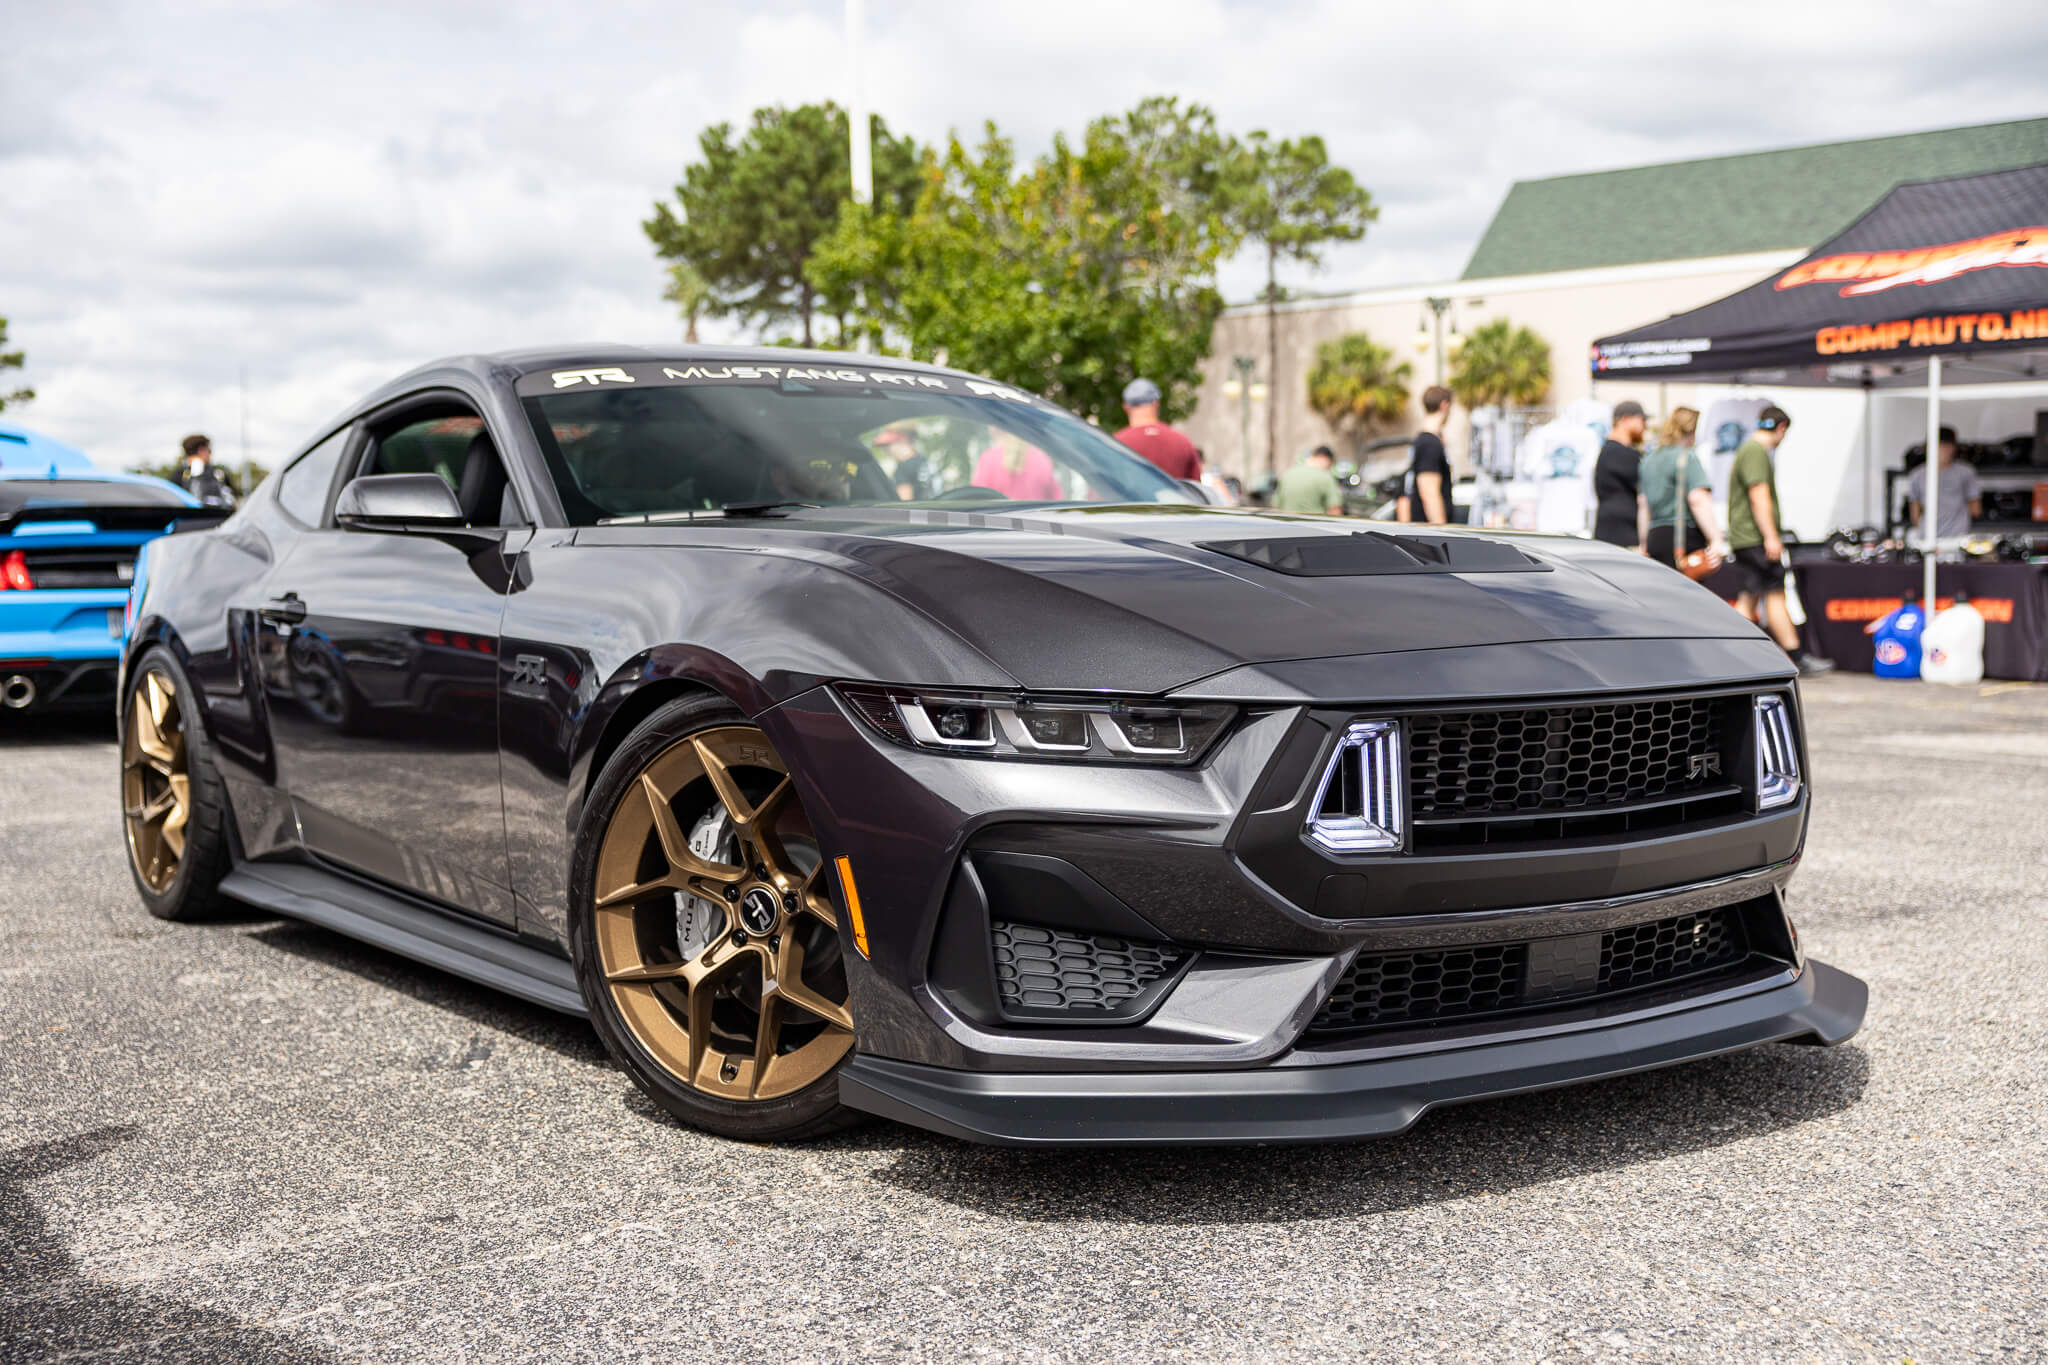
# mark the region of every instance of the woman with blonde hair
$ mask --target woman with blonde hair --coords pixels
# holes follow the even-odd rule
[[[1730,553],[1716,515],[1711,484],[1695,449],[1699,413],[1693,407],[1679,406],[1670,412],[1650,450],[1642,458],[1639,470],[1638,523],[1646,555],[1676,567],[1686,554],[1706,550],[1710,565],[1716,565]]]

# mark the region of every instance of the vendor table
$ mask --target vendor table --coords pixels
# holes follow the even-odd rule
[[[1986,621],[1984,655],[1985,677],[2048,682],[2048,566],[2016,563],[1969,563],[1938,566],[1937,610],[1949,606],[1953,592],[1964,590]],[[1833,660],[1841,669],[1872,672],[1875,640],[1864,629],[1900,605],[1907,590],[1919,591],[1923,569],[1919,564],[1864,565],[1812,560],[1792,566],[1806,618],[1802,634],[1807,650]]]

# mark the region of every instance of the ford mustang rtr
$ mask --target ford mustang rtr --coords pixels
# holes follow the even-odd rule
[[[745,1139],[801,1138],[868,1111],[970,1139],[1023,1145],[1334,1140],[1401,1131],[1431,1106],[1636,1071],[1772,1042],[1838,1044],[1861,1025],[1863,984],[1805,956],[1785,906],[1811,803],[1795,672],[1761,633],[1667,568],[1596,542],[1215,509],[1081,420],[1010,386],[908,362],[778,350],[593,347],[454,358],[405,375],[340,415],[219,527],[157,541],[137,582],[121,687],[122,801],[132,873],[150,911],[178,920],[232,899],[323,925],[591,1022],[614,1058],[660,1107],[690,1124]]]
[[[218,519],[175,485],[152,477],[61,466],[0,463],[0,706],[11,712],[112,707],[129,591],[139,548],[179,523],[210,524]],[[0,443],[11,440],[9,431],[0,428]]]

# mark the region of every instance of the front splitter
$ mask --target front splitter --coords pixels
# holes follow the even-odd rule
[[[1775,1042],[1838,1044],[1853,1036],[1863,1022],[1868,991],[1861,979],[1811,960],[1797,981],[1758,994],[1585,1031],[1502,1041],[1455,1050],[1329,1065],[1204,1072],[1088,1074],[975,1073],[866,1056],[854,1056],[839,1073],[840,1099],[852,1107],[966,1140],[1018,1146],[1221,1145],[1342,1141],[1401,1133],[1433,1107],[1538,1090],[1654,1069]]]

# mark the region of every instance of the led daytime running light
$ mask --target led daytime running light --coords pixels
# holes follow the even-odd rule
[[[1177,703],[1135,699],[1055,698],[1019,694],[926,689],[867,684],[840,684],[836,689],[859,717],[884,738],[914,748],[996,758],[1067,761],[1086,760],[1178,765],[1195,763],[1228,726],[1235,708],[1214,703]]]

